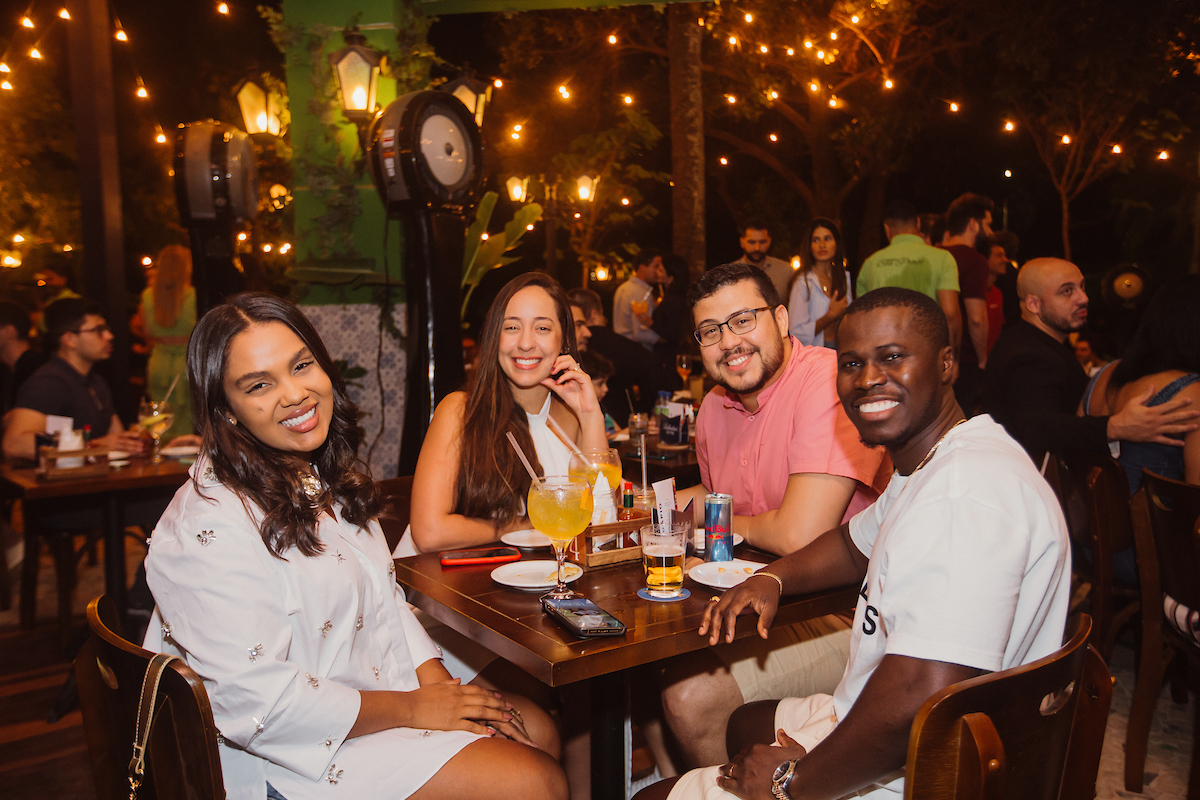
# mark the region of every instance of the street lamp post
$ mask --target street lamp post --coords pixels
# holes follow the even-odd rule
[[[253,136],[263,134],[274,136],[282,136],[284,132],[281,119],[282,103],[277,92],[269,91],[258,76],[250,75],[237,85],[234,92],[243,118],[245,132]]]

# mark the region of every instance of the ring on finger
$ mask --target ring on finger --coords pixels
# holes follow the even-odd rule
[[[709,602],[711,603],[715,603],[720,601],[720,596],[717,596],[713,595],[715,596],[710,597]]]

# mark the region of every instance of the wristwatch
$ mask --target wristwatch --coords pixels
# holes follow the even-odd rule
[[[793,759],[780,764],[774,772],[772,780],[772,793],[776,800],[792,800],[787,792],[788,783],[793,776],[798,759]]]

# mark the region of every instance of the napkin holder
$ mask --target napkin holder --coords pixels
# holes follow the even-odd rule
[[[40,446],[37,450],[38,459],[37,476],[39,480],[49,481],[60,480],[70,480],[106,476],[109,471],[109,456],[110,448],[98,447],[65,450],[50,446]],[[59,467],[58,458],[84,458],[83,466]]]
[[[590,526],[568,544],[566,558],[587,571],[615,566],[641,559],[641,545],[634,544],[628,534],[638,531],[643,527],[650,524],[650,516],[641,516],[631,519]],[[601,545],[595,543],[598,538],[607,548],[607,543],[613,540],[615,535],[615,546],[605,549],[600,549]]]

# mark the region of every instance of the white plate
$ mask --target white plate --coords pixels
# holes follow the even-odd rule
[[[702,552],[706,549],[705,540],[705,531],[703,527],[695,529],[694,538],[694,547],[697,552]],[[735,547],[744,542],[744,538],[741,534],[733,533],[733,543]]]
[[[688,571],[688,576],[699,583],[712,588],[724,590],[738,585],[759,569],[763,568],[766,564],[740,559],[734,559],[726,562],[707,562],[693,567]]]
[[[131,455],[129,452],[116,450],[113,450],[108,453],[108,457],[110,464],[114,461],[120,461],[122,460],[127,461]]]
[[[533,529],[527,529],[508,532],[501,537],[502,542],[509,545],[522,548],[538,548],[551,546],[551,539]]]
[[[557,585],[557,562],[548,560],[510,562],[494,569],[491,574],[493,580],[503,585],[527,591],[535,591],[551,589]],[[582,567],[568,562],[564,567],[564,582],[570,583],[579,578],[583,573]]]
[[[163,456],[172,457],[185,457],[198,455],[200,448],[197,446],[175,446],[171,447],[162,448],[160,452]]]

